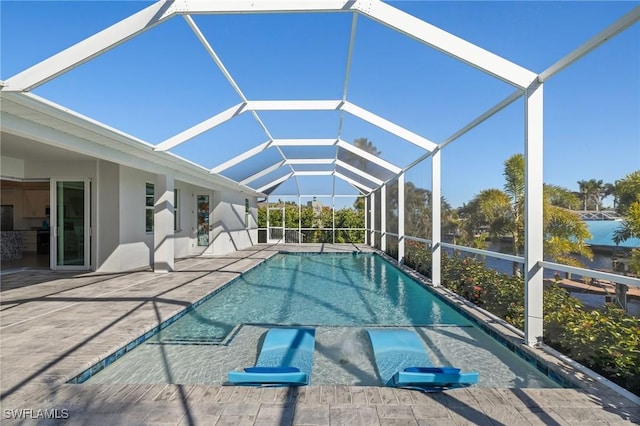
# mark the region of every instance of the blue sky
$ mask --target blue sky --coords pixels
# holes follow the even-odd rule
[[[181,17],[177,17],[34,90],[39,95],[155,144],[241,101]],[[545,83],[544,181],[577,191],[577,180],[596,178],[610,183],[640,168],[640,23],[632,27]],[[515,90],[511,86],[361,16],[358,21],[348,95],[350,101],[438,143]],[[264,15],[197,16],[193,17],[248,99],[340,99],[342,94],[352,14]],[[541,72],[640,3],[636,2],[439,2],[405,1],[390,4],[535,72]],[[0,76],[3,80],[152,3],[138,1],[1,1],[1,51]],[[524,151],[523,102],[518,101],[443,150],[443,195],[454,207],[468,201],[482,189],[503,186],[502,163],[512,154]],[[264,132],[247,113],[174,149],[175,153],[211,168],[267,140]],[[338,132],[339,112],[264,112],[259,115],[275,138],[335,138]],[[346,115],[341,138],[350,142],[364,136],[375,142],[384,159],[404,167],[425,151],[352,116]],[[225,173],[237,178],[274,162],[280,155],[272,150]],[[332,193],[332,178],[299,179],[305,193]],[[428,160],[408,172],[407,179],[422,187],[430,186],[430,166]],[[282,194],[296,189],[292,181],[278,189]],[[308,155],[290,149],[287,156]],[[340,182],[338,189],[354,192]]]

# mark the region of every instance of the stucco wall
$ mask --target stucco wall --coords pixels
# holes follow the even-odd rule
[[[0,156],[0,167],[2,176],[6,177],[17,178],[24,178],[24,160],[4,156]]]
[[[96,251],[96,269],[102,271],[114,272],[119,271],[120,265],[118,249],[119,247],[119,229],[121,220],[120,213],[120,207],[119,190],[120,182],[119,165],[105,161],[98,161],[97,168],[97,179],[98,183],[94,189],[94,196],[96,199],[95,221]]]
[[[120,207],[119,216],[120,225],[119,230],[119,246],[115,253],[118,270],[123,271],[149,267],[152,263],[153,233],[147,233],[145,229],[145,186],[146,182],[153,183],[155,178],[153,174],[120,165],[119,176],[119,203]]]
[[[229,191],[214,191],[214,205],[212,223],[213,227],[212,244],[212,250],[214,254],[225,254],[251,246],[257,242],[257,238],[256,219],[257,209],[253,208],[249,216],[249,226],[246,225],[245,214],[245,199],[249,199],[250,206],[256,207],[256,201],[255,197],[249,197],[241,193],[236,193]]]

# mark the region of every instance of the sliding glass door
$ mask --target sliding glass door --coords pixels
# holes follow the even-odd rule
[[[79,179],[61,180],[53,179],[51,187],[53,208],[51,212],[51,222],[54,226],[52,240],[51,261],[52,269],[59,270],[84,270],[90,268],[90,181],[86,179]]]

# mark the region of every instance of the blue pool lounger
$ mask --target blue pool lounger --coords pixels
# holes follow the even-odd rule
[[[250,386],[300,386],[309,384],[312,370],[315,339],[315,330],[308,328],[272,328],[267,331],[259,356],[254,367],[246,367],[243,372],[235,371],[228,372],[228,380],[230,384]]]
[[[477,372],[461,373],[459,368],[447,367],[433,367],[420,337],[413,330],[399,329],[367,329],[371,342],[379,375],[383,383],[388,386],[416,389],[424,391],[436,391],[459,387],[463,387],[477,383],[479,375]]]

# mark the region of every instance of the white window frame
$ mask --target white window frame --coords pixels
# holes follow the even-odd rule
[[[173,205],[174,211],[174,232],[180,232],[181,230],[181,226],[179,212],[179,200],[180,202],[179,194],[179,190],[178,188],[174,188],[174,207]]]
[[[155,186],[153,183],[145,182],[145,234],[152,234],[154,231],[155,197]],[[151,212],[151,226],[148,230],[148,223],[147,219],[149,218],[148,213],[149,209]],[[151,187],[152,191],[149,195],[147,192],[149,187]],[[149,197],[151,200],[151,205],[149,205]]]

